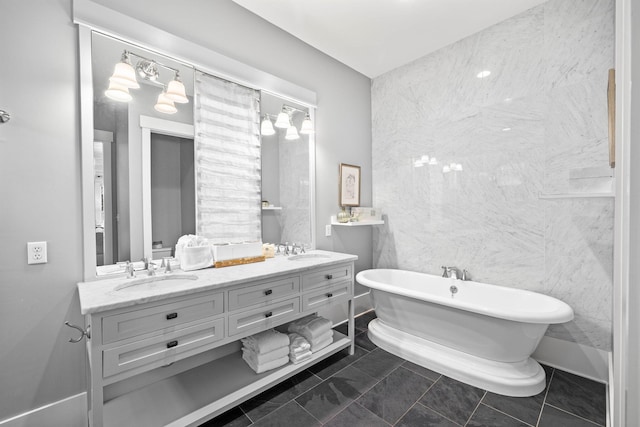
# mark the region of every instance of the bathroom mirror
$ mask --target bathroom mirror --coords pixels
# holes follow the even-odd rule
[[[87,280],[106,274],[120,272],[114,264],[124,261],[137,261],[145,257],[156,259],[173,254],[178,235],[195,233],[196,209],[193,163],[194,115],[193,81],[194,69],[187,61],[139,47],[81,26],[80,37],[83,114],[88,116],[88,97],[91,96],[91,121],[83,119],[83,190],[85,253],[85,276]],[[295,141],[285,139],[286,132],[278,130],[275,135],[263,137],[262,167],[263,179],[266,183],[261,200],[272,200],[262,211],[263,241],[277,243],[287,241],[315,248],[314,212],[315,135],[302,135]],[[137,66],[140,57],[168,67],[158,67],[157,80],[165,84],[173,79],[176,69],[185,87],[188,104],[175,104],[178,111],[173,114],[164,114],[153,109],[163,86],[143,79],[144,70]],[[132,100],[127,103],[114,101],[105,96],[115,66],[125,51],[129,52],[129,59],[139,76],[140,89],[129,89]],[[261,118],[268,114],[274,122],[283,105],[289,106],[292,123],[299,128],[306,114],[315,117],[314,107],[286,96],[275,95],[272,87],[267,90],[254,85],[261,93]],[[262,77],[260,72],[250,69],[257,76],[256,81],[276,82],[285,89],[290,86],[306,98],[313,99],[306,90],[280,82],[272,76]],[[89,155],[87,145],[93,147]]]

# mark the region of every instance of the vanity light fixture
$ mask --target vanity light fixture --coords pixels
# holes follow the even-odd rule
[[[487,77],[491,74],[491,71],[487,70],[483,70],[477,74],[477,78],[481,78],[480,79]]]
[[[115,81],[110,81],[109,87],[105,92],[106,96],[117,101],[123,102],[127,102],[131,101],[132,97],[127,87],[120,84]]]
[[[286,140],[296,140],[300,138],[297,130],[295,126],[291,125],[287,130],[285,137]]]
[[[281,111],[278,115],[276,121],[274,125],[276,127],[285,129],[289,128],[291,124],[290,119],[289,112],[287,108],[284,104]]]
[[[299,109],[287,105],[283,105],[281,111],[278,115],[275,124],[271,124],[271,120],[267,114],[261,124],[261,135],[271,135],[275,134],[274,127],[287,130],[285,137],[285,139],[290,140],[300,139],[300,134],[306,135],[314,133],[314,128],[309,113]],[[294,112],[298,112],[305,113],[305,117],[298,132],[297,128],[293,125],[291,117]]]
[[[265,115],[263,120],[261,124],[261,135],[266,136],[270,136],[275,134],[275,130],[272,122],[268,115]]]
[[[125,50],[122,55],[120,62],[115,65],[114,73],[109,79],[110,83],[115,83],[123,87],[136,89],[140,87],[135,75],[135,71],[131,64],[129,56],[131,54]]]
[[[310,134],[314,133],[314,130],[313,125],[311,121],[309,113],[307,112],[303,121],[301,125],[300,132],[300,134]]]
[[[177,112],[177,108],[172,100],[168,98],[167,94],[163,91],[158,95],[157,102],[154,107],[156,111],[167,114],[174,114]]]
[[[135,89],[140,88],[136,75],[145,80],[161,86],[162,90],[154,107],[155,110],[166,114],[173,114],[178,111],[174,103],[188,103],[185,87],[180,78],[178,70],[174,68],[125,50],[122,55],[121,60],[115,67],[113,75],[109,79],[110,82],[109,87],[105,92],[106,96],[117,101],[124,102],[128,102],[133,99],[128,89]],[[175,73],[174,79],[166,85],[158,81],[160,75],[157,67],[162,67]],[[131,64],[130,57],[132,55],[140,58],[135,68]]]

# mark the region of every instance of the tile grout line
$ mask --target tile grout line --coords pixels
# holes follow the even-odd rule
[[[488,404],[481,401],[481,404],[493,410],[502,414],[518,421],[528,426],[533,427],[535,427],[533,425],[518,418],[508,413],[498,409]]]
[[[604,427],[603,425],[591,420],[585,418],[576,414],[563,409],[551,404],[545,404],[548,406],[560,411],[576,417],[581,419],[596,426]]]
[[[439,411],[431,407],[421,403],[418,400],[417,404],[419,404],[424,407],[434,412],[445,419],[457,425],[462,427],[461,424],[451,419],[443,414]],[[431,387],[425,392],[421,398],[422,399],[427,392],[444,376],[440,374],[440,376],[436,382],[435,380]]]
[[[351,401],[346,407],[341,410],[335,415],[325,423],[321,423],[323,426],[330,422],[342,413],[349,407],[354,404],[356,404],[368,412],[372,414],[377,418],[381,420],[386,424],[390,426],[393,426],[385,420],[374,413],[367,408],[360,404],[355,400]]]
[[[485,389],[484,392],[483,396],[479,400],[476,406],[473,411],[470,415],[467,420],[464,424],[465,427],[473,417],[473,416],[477,411],[486,395],[487,395],[487,391]]]
[[[446,416],[437,410],[431,407],[418,402],[419,404],[432,411],[443,418],[461,427],[464,427],[459,423]]]
[[[403,413],[393,425],[395,425],[410,411],[415,407],[426,394],[434,385],[437,380],[433,381],[431,385],[427,388],[416,401]],[[421,376],[421,375],[412,371],[407,368],[405,368],[417,375]],[[422,378],[429,379],[425,377],[424,377]],[[401,365],[402,366],[405,364]]]
[[[552,382],[554,378],[556,370],[554,367],[553,370],[549,379],[549,381],[541,407],[535,426],[538,427],[543,413],[547,398],[549,392],[551,387]]]

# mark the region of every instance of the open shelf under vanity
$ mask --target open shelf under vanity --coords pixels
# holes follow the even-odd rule
[[[259,374],[255,373],[242,358],[241,353],[236,352],[178,374],[124,394],[105,402],[104,409],[104,426],[122,426],[133,425],[137,427],[166,425],[171,427],[184,426],[197,426],[290,377],[302,371],[310,366],[351,345],[350,338],[334,330],[334,339],[332,344],[314,353],[311,359],[297,364],[289,363],[282,367]]]

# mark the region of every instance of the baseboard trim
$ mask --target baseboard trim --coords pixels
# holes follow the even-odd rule
[[[4,420],[0,421],[0,426],[5,427],[23,427],[46,426],[85,427],[88,425],[87,412],[87,393],[85,392],[54,402]]]
[[[532,357],[540,362],[555,368],[603,383],[607,384],[609,381],[609,352],[576,343],[546,336],[544,336]]]

